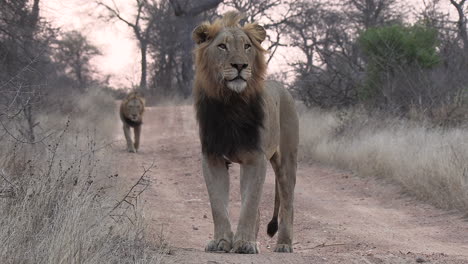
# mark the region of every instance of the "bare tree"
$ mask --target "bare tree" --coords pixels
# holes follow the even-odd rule
[[[195,1],[179,0],[163,0],[158,2],[158,5],[153,5],[151,13],[158,17],[155,28],[151,34],[151,53],[157,62],[153,66],[153,74],[150,86],[156,92],[168,95],[172,95],[176,93],[186,97],[190,95],[191,88],[191,84],[193,77],[192,55],[193,43],[191,39],[191,32],[196,25],[204,20],[208,20],[217,15],[214,9],[224,1],[216,0]],[[261,23],[269,32],[267,41],[271,59],[278,47],[286,45],[283,38],[287,19],[292,13],[290,5],[278,0],[258,1],[259,0],[246,1],[248,0],[236,1],[229,0],[224,2],[223,9],[228,8],[234,8],[246,14],[249,22],[255,21]],[[285,12],[276,13],[275,8],[279,8]],[[172,16],[168,16],[167,10],[171,12]]]
[[[0,91],[4,100],[0,103],[6,103],[11,110],[12,106],[17,112],[13,115],[15,119],[23,116],[21,128],[19,130],[27,141],[33,142],[35,139],[35,131],[34,129],[37,125],[34,108],[39,99],[40,82],[40,73],[37,69],[40,64],[47,63],[47,58],[44,54],[48,43],[47,39],[41,39],[41,37],[50,37],[46,35],[39,36],[40,31],[46,28],[40,24],[39,7],[40,0],[29,1],[25,0],[11,1],[13,0],[1,0],[0,19]]]
[[[267,33],[266,41],[265,42],[267,46],[266,48],[269,52],[267,62],[268,64],[275,54],[279,47],[283,47],[287,46],[283,34],[286,30],[287,24],[286,22],[297,15],[297,11],[289,1],[275,0],[225,0],[223,3],[224,6],[233,8],[246,15],[246,21],[250,23],[254,22],[258,22],[266,29]]]
[[[175,16],[179,18],[180,22],[178,23],[180,26],[178,34],[179,48],[184,52],[179,63],[181,64],[180,72],[178,74],[181,93],[183,97],[188,97],[191,93],[192,82],[194,73],[193,68],[193,60],[192,52],[194,45],[191,39],[192,34],[191,33],[194,28],[204,19],[203,15],[208,11],[215,9],[223,0],[201,0],[197,1],[181,0],[169,0],[170,3],[174,11]]]
[[[358,102],[358,89],[364,79],[365,63],[361,54],[356,40],[360,32],[372,27],[381,26],[393,23],[398,23],[403,16],[398,8],[399,0],[347,0],[340,4],[325,3],[320,1],[298,1],[293,3],[296,15],[287,21],[290,44],[303,52],[305,60],[292,64],[298,74],[295,84],[299,96],[304,100],[307,105],[316,105],[324,107],[345,107]]]
[[[303,2],[297,2],[294,7],[299,11],[299,15],[288,21],[290,44],[302,51],[305,56],[305,61],[296,62],[292,64],[297,72],[297,77],[294,85],[297,95],[309,106],[314,105],[324,107],[338,106],[343,107],[353,104],[356,98],[356,87],[361,76],[360,72],[362,71],[356,46],[348,28],[349,24],[344,14],[318,2],[311,3]]]
[[[65,32],[62,39],[57,41],[57,47],[55,55],[55,59],[61,64],[66,72],[74,76],[79,89],[83,92],[92,78],[92,71],[90,63],[90,60],[94,57],[101,54],[98,48],[89,42],[86,37],[77,31]]]
[[[443,23],[444,25],[448,18],[448,13],[441,11],[440,4],[440,0],[423,0],[423,8],[419,13],[415,13],[418,20],[423,22],[424,24],[433,28],[437,28],[439,30],[443,29],[442,25]]]
[[[454,0],[450,0],[451,4],[456,8],[458,16],[457,26],[459,37],[462,41],[466,56],[468,53],[468,42],[467,23],[467,19],[465,15],[465,6],[466,0],[459,0],[458,2]]]
[[[343,9],[349,20],[356,25],[357,28],[365,30],[376,26],[383,25],[387,23],[396,21],[401,20],[401,9],[397,8],[398,0],[346,0],[343,5]]]
[[[172,96],[176,94],[182,95],[185,91],[182,81],[179,67],[180,67],[181,56],[186,52],[181,49],[179,30],[184,26],[179,23],[183,21],[174,16],[174,12],[168,0],[161,0],[157,5],[153,5],[151,11],[152,16],[158,17],[154,29],[150,34],[150,38],[149,51],[154,61],[150,73],[149,87],[152,95],[156,97],[165,97]]]
[[[112,5],[107,4],[103,1],[97,1],[97,5],[104,7],[108,12],[107,19],[117,19],[121,21],[131,28],[135,36],[139,43],[140,52],[141,56],[141,68],[140,89],[147,90],[147,67],[148,63],[147,58],[147,54],[149,39],[149,35],[152,30],[155,22],[156,17],[150,15],[148,11],[148,7],[154,3],[154,1],[151,2],[147,0],[136,0],[136,13],[132,19],[124,17],[120,10],[114,1],[112,0]]]
[[[197,3],[191,3],[194,1],[180,0],[170,0],[170,2],[174,10],[174,14],[177,16],[196,16],[208,10],[216,8],[223,0],[205,0],[197,1]]]

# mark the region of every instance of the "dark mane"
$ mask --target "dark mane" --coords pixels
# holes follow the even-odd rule
[[[141,120],[137,121],[133,121],[125,116],[122,112],[120,116],[122,121],[127,124],[131,127],[137,127],[141,125],[142,125],[142,121]]]
[[[262,128],[264,118],[263,99],[260,93],[246,99],[237,94],[233,93],[226,99],[211,98],[201,93],[195,105],[200,131],[200,137],[203,153],[212,156],[221,157],[224,155],[229,157],[241,151],[245,151],[249,152],[261,149],[260,142],[260,129]]]

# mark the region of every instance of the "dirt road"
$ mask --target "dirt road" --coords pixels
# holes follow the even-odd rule
[[[272,216],[274,189],[274,173],[269,167],[261,204],[261,227],[259,238],[261,254],[255,255],[246,255],[213,253],[209,254],[203,251],[206,242],[212,238],[213,226],[209,203],[200,165],[200,149],[192,106],[161,106],[148,109],[145,115],[141,150],[138,154],[125,153],[123,137],[118,144],[119,174],[131,180],[139,177],[142,164],[147,166],[154,161],[156,166],[151,172],[152,185],[144,194],[146,216],[151,219],[151,227],[156,234],[162,229],[174,250],[163,259],[165,263],[363,263],[468,263],[468,223],[460,214],[442,211],[402,195],[397,187],[367,178],[360,178],[349,173],[311,163],[299,162],[295,197],[294,254],[279,254],[271,252],[275,242],[266,235],[266,225]],[[239,168],[234,166],[230,169],[231,177],[231,220],[235,231],[240,207],[239,182]]]

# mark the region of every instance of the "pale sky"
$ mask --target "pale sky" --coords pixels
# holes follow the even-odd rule
[[[128,26],[116,20],[109,22],[98,19],[98,12],[93,1],[85,0],[48,0],[41,2],[41,11],[43,16],[55,27],[59,27],[64,30],[77,30],[81,32],[90,39],[90,41],[100,49],[103,55],[96,58],[92,63],[101,74],[112,74],[111,84],[117,87],[122,85],[127,86],[133,83],[138,85],[140,76],[140,58],[138,46],[132,32]],[[128,17],[131,17],[132,7],[134,0],[121,1],[115,1],[122,6],[122,13],[128,13]]]
[[[137,43],[132,32],[128,26],[117,20],[110,22],[103,21],[97,18],[99,13],[106,13],[98,11],[93,1],[85,0],[46,0],[41,2],[41,8],[42,16],[55,27],[59,27],[64,30],[77,30],[81,32],[89,38],[93,44],[100,48],[103,55],[98,57],[92,62],[95,67],[103,75],[112,74],[111,85],[117,87],[128,86],[139,83],[140,69],[140,57]],[[291,70],[287,63],[301,60],[301,54],[297,52],[291,52],[286,48],[280,48],[270,64],[270,73],[274,73],[277,71]],[[130,19],[134,11],[133,5],[135,0],[115,0],[123,14]],[[449,0],[442,0],[443,6],[453,15],[454,11],[450,6]],[[407,1],[412,3],[416,6],[421,6],[422,0]]]

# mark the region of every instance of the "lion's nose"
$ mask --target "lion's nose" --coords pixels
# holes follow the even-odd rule
[[[244,69],[248,67],[248,64],[236,64],[234,63],[230,65],[235,68],[240,72],[243,68]]]

